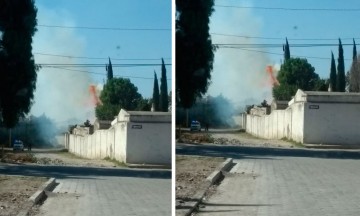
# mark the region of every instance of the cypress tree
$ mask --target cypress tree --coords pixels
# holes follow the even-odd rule
[[[286,43],[284,47],[283,46],[284,52],[284,61],[286,61],[290,59],[290,51],[288,41],[286,37]]]
[[[111,61],[109,57],[109,63],[110,64],[106,65],[107,77],[108,81],[112,79],[113,77],[113,71]]]
[[[154,80],[153,95],[153,103],[154,111],[158,111],[160,110],[159,107],[159,88],[158,84],[157,75],[155,71],[154,72]]]
[[[335,61],[334,58],[333,52],[331,52],[331,59],[330,76],[330,83],[332,91],[334,92],[338,89],[336,87],[337,82],[336,67]]]
[[[344,60],[342,44],[340,38],[339,39],[339,53],[337,69],[337,91],[340,92],[345,92],[345,83],[346,85],[345,76],[345,71]]]
[[[37,73],[39,66],[35,64],[34,57],[32,53],[32,45],[33,37],[36,31],[37,21],[37,10],[34,0],[0,0],[0,7],[0,81],[0,117],[5,128],[12,128],[18,123],[19,119],[25,117],[30,111],[34,100],[34,94],[36,87]]]
[[[213,66],[215,46],[213,46],[209,29],[210,17],[214,10],[214,0],[175,0],[176,10],[176,34],[175,38],[176,54],[176,80],[176,95],[179,99],[176,99],[183,108],[188,109],[192,107],[198,97],[205,95],[208,89],[210,83]]]
[[[357,53],[356,46],[354,38],[353,39],[353,60],[355,60],[357,56]]]
[[[167,112],[168,110],[168,103],[169,105],[168,98],[167,79],[166,74],[166,70],[163,58],[162,60],[162,72],[161,76],[160,91],[160,110],[164,112]]]

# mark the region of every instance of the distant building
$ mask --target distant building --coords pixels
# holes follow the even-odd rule
[[[111,126],[111,121],[109,120],[102,120],[96,119],[94,123],[94,131],[99,130],[109,129]]]
[[[287,108],[288,106],[288,102],[290,101],[285,101],[273,100],[271,104],[271,113],[274,110],[283,110]]]

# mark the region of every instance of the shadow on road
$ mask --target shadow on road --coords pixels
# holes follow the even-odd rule
[[[212,208],[211,210],[206,208],[207,207],[220,207],[218,208],[225,207],[270,207],[279,205],[277,204],[247,204],[227,203],[214,203],[204,202],[200,202],[199,207],[197,212],[198,214],[205,213],[213,213],[228,212],[232,212],[241,211],[240,209],[236,210],[232,209],[224,210],[226,209],[219,210],[215,210]],[[186,205],[176,206],[177,211],[178,210],[189,210],[194,207],[192,205],[188,205],[184,204]],[[199,201],[196,199],[186,199],[185,202],[194,202]]]
[[[0,173],[6,175],[12,175],[35,176],[43,176],[54,177],[59,179],[70,178],[79,178],[77,179],[93,178],[97,176],[103,176],[126,177],[149,178],[167,179],[171,179],[171,170],[147,170],[119,168],[105,168],[83,167],[61,166],[52,166],[30,165],[23,165],[1,164],[0,162]]]
[[[176,144],[176,154],[189,155],[197,155],[215,157],[227,157],[235,159],[250,158],[273,159],[268,157],[278,156],[301,157],[327,158],[342,159],[360,159],[360,151],[329,150],[323,150],[301,149],[288,149],[282,148],[260,147],[231,146],[208,145],[200,144]]]

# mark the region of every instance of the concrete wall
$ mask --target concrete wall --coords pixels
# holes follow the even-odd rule
[[[291,139],[298,142],[303,142],[304,114],[303,107],[303,103],[295,103],[290,106],[285,110],[275,110],[269,115],[264,115],[260,116],[254,115],[246,115],[246,131],[251,134],[255,136],[267,139],[277,139],[286,138]]]
[[[126,126],[128,131],[127,142],[131,145],[127,145],[127,163],[139,163],[162,164],[171,164],[171,123],[140,123],[130,123]]]
[[[79,156],[92,159],[102,159],[106,157],[127,163],[150,164],[171,164],[171,121],[167,120],[167,122],[163,121],[164,117],[160,116],[159,118],[162,122],[151,122],[140,122],[141,118],[137,119],[139,122],[128,122],[130,120],[124,121],[115,121],[112,127],[107,130],[97,130],[92,134],[65,134],[65,145],[69,151]],[[170,119],[171,115],[166,118]],[[149,116],[148,119],[152,120]]]
[[[318,144],[339,144],[360,145],[360,135],[359,131],[360,125],[360,103],[326,103],[322,102],[318,103],[314,102],[307,102],[303,101],[293,103],[285,110],[275,110],[269,115],[258,116],[254,115],[247,115],[246,120],[246,131],[252,135],[267,139],[280,139],[284,137],[301,143]],[[300,100],[303,98],[294,98]]]
[[[305,114],[304,118],[306,123],[306,127],[304,127],[304,142],[306,143],[339,144],[360,144],[360,104],[356,103],[352,104],[348,103],[320,103],[306,102],[305,105]]]

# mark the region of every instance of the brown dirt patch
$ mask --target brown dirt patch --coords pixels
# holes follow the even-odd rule
[[[4,163],[35,163],[36,161],[36,159],[32,153],[26,152],[17,152],[5,151],[3,157],[1,157],[0,161]]]
[[[66,152],[40,153],[34,153],[34,155],[37,159],[36,163],[41,164],[50,165],[71,166],[76,166],[97,167],[110,167],[125,166],[119,163],[115,163],[115,161],[111,161],[98,159],[88,159],[79,157],[71,153]]]
[[[220,132],[222,133],[216,132],[212,132],[210,131],[206,133],[200,132],[182,132],[180,135],[177,130],[178,136],[177,143],[200,143],[207,144],[211,143],[219,145],[243,146],[266,147],[273,147],[292,148],[303,147],[291,142],[284,140],[278,140],[264,139],[256,137],[244,132]]]
[[[28,177],[12,176],[0,175],[0,215],[5,215],[10,216],[17,215],[21,211],[29,197],[33,195],[41,185],[45,183],[49,179],[41,177]]]
[[[182,143],[211,143],[214,141],[211,135],[207,133],[201,133],[186,132],[182,132],[180,136],[177,141],[177,142]]]
[[[201,186],[205,180],[221,163],[225,161],[225,158],[207,157],[191,156],[187,156],[177,155],[176,158],[176,199],[180,199],[184,200],[191,199],[195,194],[201,187]]]

